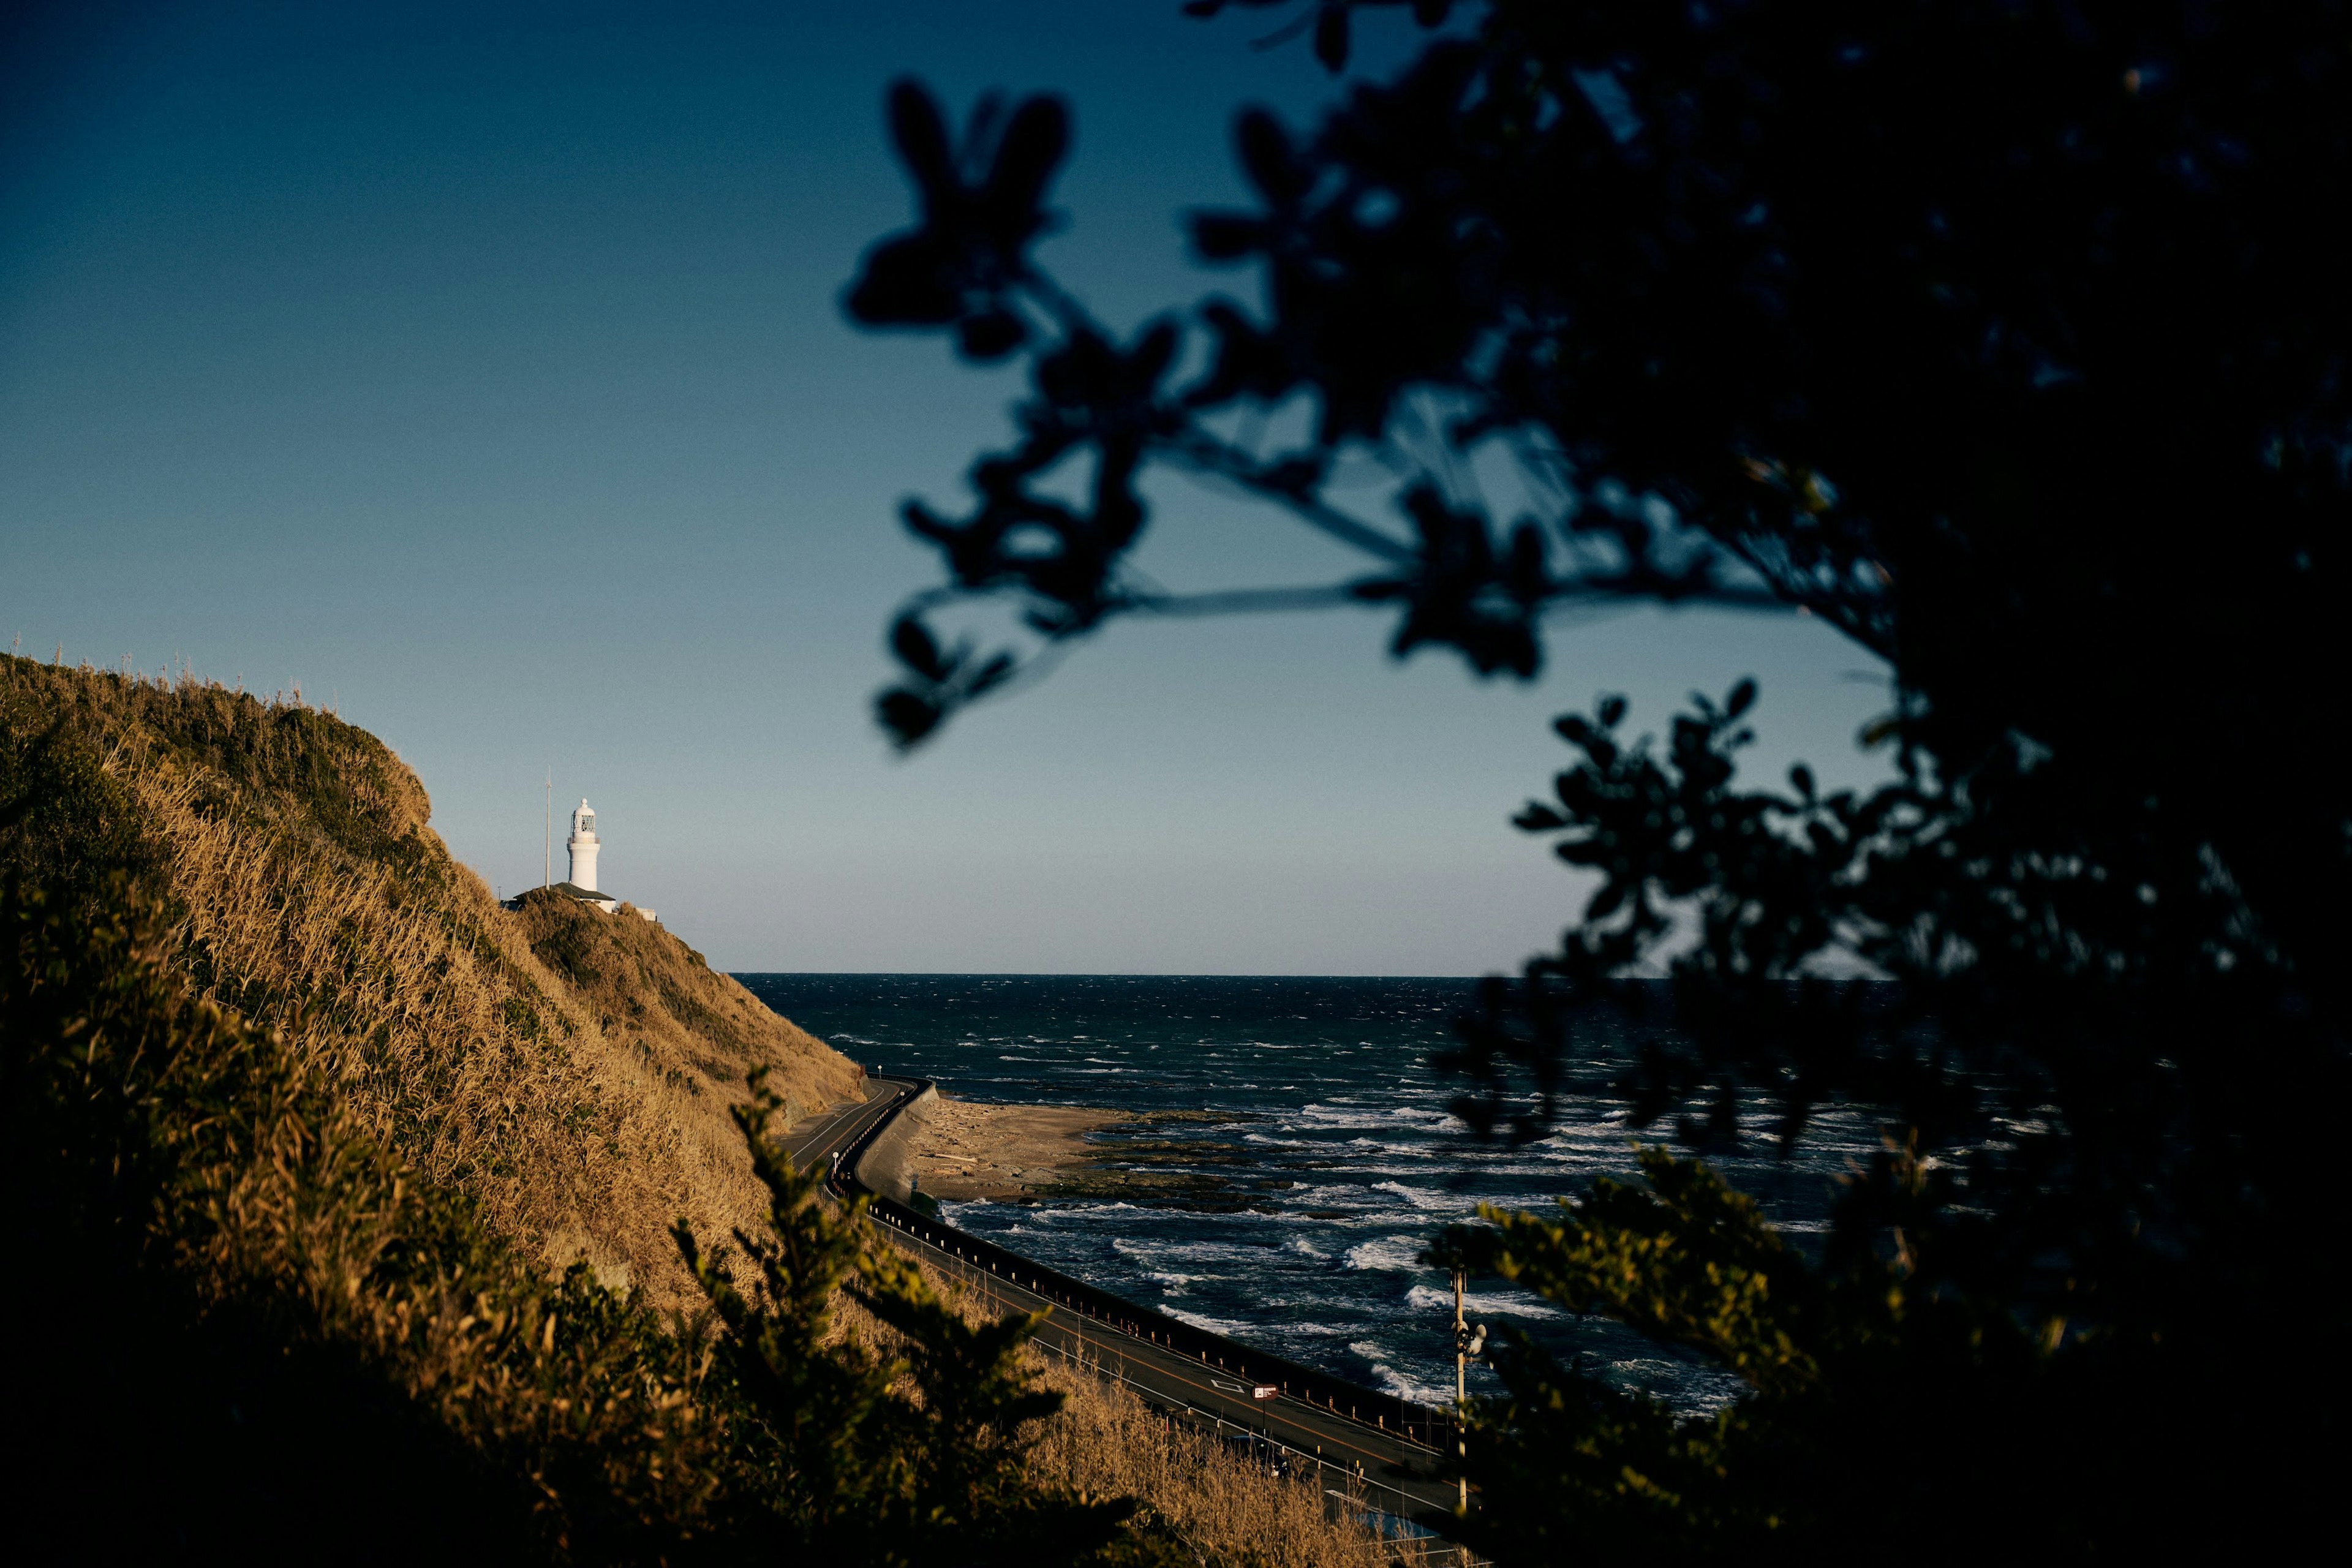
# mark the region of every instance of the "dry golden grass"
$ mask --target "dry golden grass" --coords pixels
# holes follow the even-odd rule
[[[1277,1477],[1200,1433],[1155,1415],[1131,1390],[1037,1352],[1039,1379],[1066,1395],[1064,1409],[1042,1426],[1029,1472],[1042,1481],[1100,1494],[1136,1496],[1196,1549],[1225,1561],[1264,1563],[1268,1568],[1371,1568],[1392,1560],[1391,1545],[1358,1523],[1327,1518],[1323,1483],[1310,1473]]]
[[[858,1068],[772,1013],[663,929],[541,895],[506,911],[430,831],[424,788],[374,737],[299,704],[264,702],[205,683],[155,681],[8,659],[0,665],[0,721],[19,745],[51,722],[86,738],[132,803],[173,914],[157,951],[194,993],[185,1005],[215,1021],[226,1007],[274,1030],[289,1068],[199,1184],[211,1222],[186,1263],[222,1293],[249,1293],[298,1338],[350,1346],[483,1448],[569,1454],[609,1476],[596,1485],[535,1476],[550,1500],[610,1489],[652,1517],[695,1518],[723,1447],[688,1394],[701,1351],[684,1343],[660,1354],[668,1370],[604,1361],[604,1341],[561,1346],[545,1302],[478,1293],[476,1279],[447,1271],[363,1289],[377,1257],[421,1224],[408,1183],[462,1195],[491,1231],[553,1267],[584,1257],[606,1285],[635,1284],[657,1310],[701,1305],[667,1229],[681,1215],[706,1241],[766,1226],[768,1199],[727,1111],[754,1066],[803,1113],[864,1092]],[[1318,1481],[1276,1478],[1198,1434],[1164,1423],[1125,1389],[1038,1354],[1037,1375],[1068,1395],[1064,1411],[1038,1430],[1032,1473],[1045,1483],[1139,1499],[1208,1560],[1284,1568],[1373,1568],[1396,1553],[1361,1526],[1328,1520]],[[844,1300],[836,1329],[887,1343],[890,1332]],[[331,1110],[296,1114],[307,1085],[327,1089]]]
[[[1309,1472],[1280,1477],[1196,1430],[1157,1415],[1136,1394],[1091,1365],[1075,1364],[1033,1343],[1023,1355],[1040,1384],[1065,1394],[1062,1411],[1038,1426],[1026,1469],[1040,1483],[1100,1495],[1136,1497],[1207,1561],[1275,1568],[1379,1568],[1400,1561],[1399,1545],[1353,1520],[1332,1518],[1327,1510],[1323,1481]],[[975,1321],[1001,1309],[983,1292],[971,1289],[927,1260],[918,1262],[932,1289]],[[836,1322],[871,1342],[888,1348],[895,1334],[845,1298],[836,1304]]]
[[[68,1468],[49,1479],[95,1506],[178,1487],[184,1512],[266,1536],[323,1494],[362,1505],[335,1524],[370,1523],[371,1508],[423,1509],[425,1534],[467,1533],[469,1521],[521,1528],[563,1555],[583,1526],[606,1545],[691,1535],[740,1473],[722,1385],[717,1410],[703,1396],[709,1344],[677,1336],[575,1273],[560,1283],[492,1236],[466,1202],[423,1182],[365,1126],[352,1099],[320,1082],[284,1037],[188,994],[166,914],[151,891],[106,880],[98,899],[56,899],[10,875],[0,907],[0,1037],[11,1067],[13,1152],[10,1219],[27,1287],[11,1305],[38,1320],[10,1328],[43,1351],[10,1385],[32,1427],[49,1433]],[[309,1478],[287,1496],[289,1465]]]
[[[701,956],[671,932],[637,918],[629,905],[609,917],[559,895],[534,891],[507,919],[572,1002],[586,1013],[601,1040],[604,1058],[627,1068],[633,1103],[647,1108],[676,1140],[677,1153],[704,1192],[725,1192],[737,1201],[724,1222],[729,1226],[763,1224],[767,1194],[749,1178],[749,1158],[729,1110],[746,1097],[745,1073],[753,1066],[768,1067],[771,1085],[783,1100],[786,1125],[811,1111],[864,1095],[863,1069],[764,1005],[731,978],[709,970]],[[682,1207],[704,1237],[720,1238],[727,1231],[705,1226],[706,1215]],[[624,1151],[626,1162],[643,1168],[647,1158]]]
[[[508,912],[428,828],[429,802],[414,774],[373,736],[310,709],[263,703],[205,683],[147,681],[8,660],[8,695],[75,721],[140,806],[144,832],[163,849],[166,889],[178,911],[174,953],[198,994],[279,1029],[382,1140],[427,1181],[466,1194],[495,1229],[559,1266],[584,1258],[608,1285],[638,1284],[659,1309],[698,1302],[667,1228],[683,1215],[705,1237],[764,1223],[766,1195],[725,1110],[752,1067],[766,1066],[795,1106],[807,1110],[863,1095],[858,1068],[773,1015],[665,931],[572,905]],[[532,938],[564,952],[593,951],[604,964],[585,994],[533,952]]]

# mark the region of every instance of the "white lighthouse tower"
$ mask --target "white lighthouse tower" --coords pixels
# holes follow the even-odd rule
[[[572,815],[572,830],[567,841],[570,862],[569,880],[573,887],[587,892],[597,892],[597,859],[600,845],[594,830],[595,821],[593,811],[584,798]]]
[[[544,890],[571,899],[608,915],[619,912],[624,907],[619,899],[600,889],[598,879],[599,841],[594,810],[584,797],[571,815],[571,829],[565,843],[569,857],[569,879]],[[520,894],[504,906],[511,910],[525,910],[532,894]],[[655,911],[637,906],[630,906],[638,916],[649,923],[659,924]]]

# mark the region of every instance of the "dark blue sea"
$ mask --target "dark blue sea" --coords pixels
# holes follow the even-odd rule
[[[1213,1112],[1212,1117],[1156,1121],[1144,1133],[1159,1149],[1150,1168],[1216,1178],[1225,1196],[1204,1206],[1118,1201],[947,1204],[951,1222],[1068,1273],[1193,1322],[1368,1384],[1441,1404],[1452,1396],[1449,1279],[1416,1261],[1433,1230],[1485,1202],[1541,1209],[1601,1173],[1631,1173],[1635,1135],[1622,1102],[1579,1100],[1549,1138],[1517,1148],[1478,1142],[1444,1107],[1458,1089],[1431,1068],[1471,984],[1458,979],[924,975],[746,973],[736,977],[772,1007],[856,1059],[937,1081],[950,1093],[976,1101],[1099,1107],[1123,1112]],[[1652,1390],[1688,1412],[1708,1409],[1735,1395],[1738,1384],[1722,1372],[1598,1318],[1574,1317],[1535,1295],[1490,1280],[1473,1284],[1470,1317],[1519,1328],[1622,1384]],[[1857,1118],[1829,1116],[1785,1162],[1766,1141],[1715,1163],[1801,1239],[1822,1229],[1833,1175],[1877,1148],[1875,1131]]]

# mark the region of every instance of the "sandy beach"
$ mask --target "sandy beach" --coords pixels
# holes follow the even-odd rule
[[[1093,1152],[1084,1141],[1086,1135],[1133,1119],[1101,1109],[977,1104],[941,1095],[914,1127],[908,1166],[927,1195],[954,1201],[1002,1198],[1055,1186],[1091,1168]]]

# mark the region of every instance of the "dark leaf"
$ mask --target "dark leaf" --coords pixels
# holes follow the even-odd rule
[[[1287,459],[1262,471],[1261,479],[1267,488],[1283,493],[1303,497],[1310,494],[1321,482],[1327,470],[1326,462],[1318,453]]]
[[[1172,361],[1179,340],[1177,327],[1172,321],[1163,317],[1150,323],[1129,357],[1129,365],[1138,387],[1147,389],[1156,384]]]
[[[1742,679],[1729,694],[1724,713],[1727,719],[1737,719],[1752,706],[1758,695],[1757,683],[1751,679]]]
[[[1349,12],[1345,4],[1326,0],[1316,23],[1314,36],[1314,49],[1318,59],[1329,70],[1335,73],[1345,68],[1349,53]]]
[[[887,96],[887,110],[892,134],[906,165],[928,200],[958,188],[946,126],[938,103],[924,86],[911,78],[894,82]]]
[[[909,749],[936,730],[944,715],[934,699],[905,689],[890,689],[876,699],[877,719],[900,749]]]
[[[1204,260],[1222,261],[1239,259],[1264,248],[1267,227],[1261,220],[1244,216],[1207,212],[1194,216],[1192,223],[1193,245],[1197,254]]]
[[[1271,203],[1278,207],[1291,204],[1306,188],[1307,176],[1296,161],[1287,134],[1269,111],[1255,108],[1245,110],[1236,123],[1236,141],[1240,160],[1251,180]]]
[[[911,615],[898,619],[891,629],[891,644],[894,654],[907,667],[931,681],[945,680],[948,670],[934,637],[919,620]]]
[[[1048,96],[1036,96],[1024,100],[1012,115],[988,180],[988,196],[992,205],[1007,219],[1024,219],[1033,214],[1054,171],[1068,146],[1068,113],[1061,100]]]
[[[958,323],[958,347],[965,357],[983,363],[1002,358],[1017,349],[1027,336],[1027,329],[1019,316],[1008,309],[997,308],[964,316]]]
[[[927,231],[887,240],[868,251],[861,274],[844,304],[854,319],[871,326],[938,326],[955,321],[962,304],[949,271],[949,259],[933,236]]]

